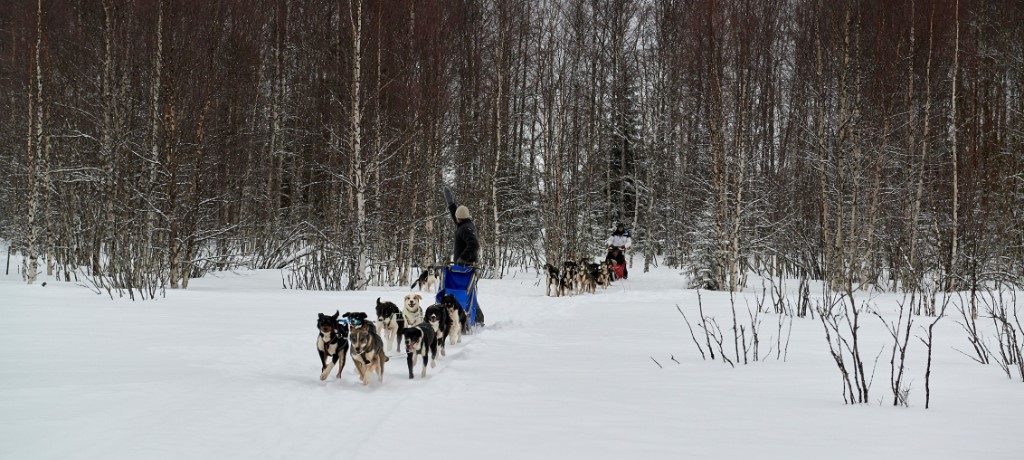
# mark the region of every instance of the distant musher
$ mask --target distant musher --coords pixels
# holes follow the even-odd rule
[[[621,270],[621,278],[628,278],[628,273],[624,251],[631,247],[632,241],[630,234],[622,223],[619,223],[607,241],[608,251],[606,258],[609,263],[613,263],[617,273]]]

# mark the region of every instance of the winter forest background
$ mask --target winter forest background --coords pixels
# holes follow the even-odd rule
[[[362,289],[368,284],[408,284],[421,266],[448,260],[451,228],[438,191],[447,183],[472,211],[482,240],[482,263],[494,278],[516,268],[600,254],[611,225],[622,221],[634,232],[633,269],[659,264],[684,268],[695,286],[736,291],[750,274],[824,280],[830,285],[914,290],[926,283],[964,291],[989,282],[1018,283],[1024,270],[1024,4],[1016,0],[812,0],[628,1],[624,0],[340,1],[15,0],[0,9],[0,238],[26,256],[25,279],[34,283],[37,272],[150,298],[210,271],[241,267],[282,269],[284,286],[305,289]]]

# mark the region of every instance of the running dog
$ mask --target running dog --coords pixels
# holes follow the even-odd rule
[[[596,283],[603,288],[607,289],[610,285],[614,275],[609,261],[605,260],[598,264],[596,279]]]
[[[442,299],[441,305],[444,306],[451,321],[451,325],[448,336],[449,344],[461,343],[461,337],[463,333],[467,332],[469,327],[466,313],[452,295],[445,295]]]
[[[596,268],[596,264],[592,264],[588,259],[581,259],[578,264],[574,281],[579,293],[592,293],[596,292],[596,277],[594,271]]]
[[[322,371],[320,377],[321,382],[326,380],[335,365],[340,364],[337,375],[339,379],[346,364],[346,357],[349,348],[348,337],[348,328],[339,322],[339,311],[332,315],[318,314],[317,328],[319,332],[316,345],[322,366]]]
[[[561,279],[559,269],[549,263],[545,263],[545,268],[547,273],[546,296],[562,296],[561,287]]]
[[[423,322],[424,314],[420,304],[422,298],[422,294],[407,294],[404,299],[403,307],[401,312],[403,316],[405,324],[407,328],[416,326]]]
[[[402,337],[401,332],[405,325],[405,320],[398,306],[391,302],[383,302],[378,297],[376,307],[377,323],[377,327],[386,343],[386,350],[389,350],[394,342],[397,352],[401,352],[401,347]]]
[[[389,360],[384,351],[383,341],[377,333],[373,323],[366,321],[367,317],[366,313],[348,313],[349,327],[350,353],[355,364],[361,381],[363,385],[368,385],[370,375],[375,372],[379,375],[379,382],[383,383],[384,364]]]
[[[417,290],[417,285],[419,291],[432,292],[438,280],[437,275],[437,267],[429,266],[424,269],[422,269],[419,276],[416,281],[415,280],[410,289]]]
[[[436,337],[431,326],[425,322],[413,327],[406,328],[403,332],[405,339],[407,354],[407,361],[410,379],[414,378],[414,372],[415,361],[418,356],[422,356],[422,366],[421,379],[426,376],[427,367],[428,361],[432,367],[436,366],[437,348]],[[431,356],[435,361],[430,361]]]
[[[440,304],[436,304],[427,308],[425,312],[425,320],[431,327],[435,335],[436,343],[442,357],[446,356],[445,343],[449,335],[452,328],[452,320],[448,313],[447,308]]]
[[[590,262],[587,264],[591,293],[595,293],[598,286],[602,286],[602,273],[604,270],[601,263]]]
[[[562,291],[562,295],[565,295],[566,293],[573,294],[576,288],[576,277],[578,269],[576,261],[564,261],[561,271],[561,276],[559,282],[559,287]]]

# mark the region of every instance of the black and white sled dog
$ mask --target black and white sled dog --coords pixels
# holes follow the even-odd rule
[[[390,350],[393,343],[395,346],[396,352],[400,352],[402,339],[401,331],[405,328],[405,322],[404,317],[397,305],[392,302],[383,302],[378,297],[376,306],[377,326],[379,333],[386,342],[386,350]]]
[[[563,262],[559,282],[560,295],[573,294],[576,288],[576,278],[578,269],[577,262],[570,260]]]
[[[466,312],[462,308],[456,299],[451,294],[446,294],[442,299],[442,305],[446,310],[451,323],[450,329],[447,335],[450,344],[461,343],[461,336],[468,331],[469,326]]]
[[[434,266],[429,266],[423,269],[422,269],[416,281],[412,284],[411,289],[421,291],[432,292],[437,284],[438,278],[438,268]]]
[[[407,361],[410,379],[415,378],[413,373],[416,359],[422,355],[422,367],[421,378],[426,376],[427,367],[428,361],[432,367],[436,366],[437,350],[437,345],[436,336],[431,325],[424,322],[416,326],[407,328],[403,332],[407,353]],[[430,361],[431,357],[434,361]]]
[[[420,305],[422,295],[417,293],[407,294],[404,298],[402,313],[407,328],[416,326],[423,322],[424,314],[423,310]]]
[[[452,321],[449,315],[446,307],[440,304],[434,304],[426,309],[425,314],[425,322],[430,325],[435,336],[436,343],[442,357],[446,356],[445,343],[450,333],[452,326]]]
[[[340,378],[346,363],[346,357],[349,347],[348,337],[349,333],[348,327],[339,322],[339,311],[332,315],[319,314],[317,322],[318,335],[316,346],[322,365],[320,380],[326,380],[335,365],[339,365],[337,377]]]
[[[545,263],[545,268],[547,273],[546,294],[548,296],[562,296],[561,287],[561,278],[559,269],[549,263]]]
[[[374,324],[367,320],[367,314],[360,312],[350,312],[345,315],[349,324],[349,349],[361,381],[363,385],[368,385],[370,376],[375,372],[379,375],[379,382],[383,382],[384,364],[388,359],[384,351],[383,341],[376,331]]]

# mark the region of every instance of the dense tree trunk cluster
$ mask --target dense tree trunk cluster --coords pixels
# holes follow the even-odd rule
[[[285,286],[313,289],[360,289],[369,284],[409,283],[414,267],[447,261],[451,227],[439,196],[440,185],[450,184],[477,222],[488,274],[600,254],[609,228],[619,221],[630,227],[645,268],[661,263],[690,269],[695,284],[714,289],[740,289],[750,272],[825,280],[838,290],[847,285],[916,289],[925,279],[942,281],[945,289],[970,288],[991,279],[1018,280],[1024,270],[1024,9],[1020,1],[625,0],[338,1],[15,0],[0,9],[0,236],[25,255],[24,276],[87,277],[104,286],[153,295],[166,287],[181,288],[206,271],[244,267],[285,269]]]

